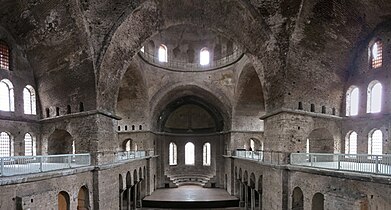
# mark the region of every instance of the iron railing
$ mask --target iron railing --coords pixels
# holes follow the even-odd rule
[[[36,156],[20,156],[4,157],[0,157],[0,176],[9,176],[25,174],[46,172],[56,170],[67,169],[88,166],[91,164],[90,158],[90,154],[64,154],[60,155],[56,155]]]
[[[129,160],[134,159],[141,159],[150,156],[154,156],[154,151],[150,150],[152,151],[129,151],[119,152],[118,151],[116,160],[119,161]]]
[[[159,61],[159,58],[154,55],[147,52],[144,52],[140,51],[139,55],[145,60],[150,63],[155,64],[160,67],[162,67],[170,69],[176,71],[201,71],[210,70],[218,68],[229,65],[236,62],[237,61],[242,57],[244,53],[243,52],[240,48],[236,48],[231,54],[221,58],[213,60],[212,58],[208,65],[202,65],[198,62],[194,63],[176,60],[170,59],[169,58],[167,62],[163,62]]]
[[[281,164],[287,164],[288,162],[289,153],[278,151],[268,151],[264,150],[250,151],[236,150],[231,152],[231,155],[235,157],[249,159],[254,160],[260,162],[274,164],[280,165]]]
[[[355,171],[360,172],[380,174],[387,175],[391,175],[391,155],[379,155],[357,154],[338,154],[316,153],[291,153],[291,165],[296,165],[328,169],[350,171]]]

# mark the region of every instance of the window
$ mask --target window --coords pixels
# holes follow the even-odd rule
[[[376,81],[372,81],[369,85],[368,87],[367,100],[367,113],[377,113],[381,111],[382,95],[382,86],[380,82]]]
[[[125,147],[125,151],[131,151],[131,140],[127,140]]]
[[[250,139],[250,146],[249,150],[251,151],[255,150],[255,143],[253,139]]]
[[[2,41],[0,41],[0,69],[9,70],[10,70],[10,50],[6,42]]]
[[[72,154],[76,154],[76,150],[75,141],[72,141]]]
[[[189,142],[185,145],[185,165],[194,165],[195,163],[195,147],[193,143]]]
[[[167,62],[167,48],[166,46],[162,44],[162,46],[161,44],[158,50],[158,58],[159,62]]]
[[[351,86],[348,90],[346,94],[346,116],[354,116],[358,114],[359,100],[359,88],[355,87],[356,86]]]
[[[1,132],[0,135],[0,157],[6,157],[13,156],[13,143],[11,137],[8,133],[4,132]]]
[[[175,143],[171,142],[169,145],[169,165],[177,165],[177,147]]]
[[[28,85],[24,88],[23,92],[24,110],[24,114],[31,114],[35,115],[36,113],[36,98],[35,91],[33,87],[29,85]]]
[[[203,48],[202,50],[201,48],[200,55],[200,65],[208,65],[210,61],[210,54],[207,48]]]
[[[24,138],[25,148],[25,156],[36,156],[36,143],[34,139],[31,134],[27,133],[26,133]]]
[[[4,79],[0,81],[0,110],[5,111],[14,111],[14,95],[13,84],[8,79]]]
[[[140,50],[143,54],[145,51],[145,49],[143,45]]]
[[[348,154],[357,154],[357,133],[353,131],[349,135],[348,133],[348,137],[345,141],[345,153]]]
[[[370,51],[371,57],[372,68],[377,68],[382,66],[382,59],[383,49],[382,42],[380,41],[376,41],[372,46]]]
[[[369,134],[368,143],[368,154],[373,155],[382,155],[383,153],[383,134],[381,130],[375,130]]]
[[[310,142],[308,138],[306,140],[306,153],[310,153],[310,147],[309,149],[310,145]]]
[[[203,165],[206,166],[210,166],[211,164],[211,147],[210,143],[205,143],[203,147]]]

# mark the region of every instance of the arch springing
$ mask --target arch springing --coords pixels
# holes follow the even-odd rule
[[[13,85],[11,81],[7,79],[4,79],[0,81],[0,110],[5,111],[14,111],[14,89]]]
[[[35,91],[33,87],[29,85],[28,85],[24,88],[23,93],[24,109],[24,113],[27,114],[31,114],[35,115],[36,113],[36,96]]]
[[[175,143],[171,142],[169,145],[169,165],[177,165],[177,145]]]
[[[211,144],[209,143],[205,143],[203,146],[203,165],[206,166],[210,166],[211,164]]]

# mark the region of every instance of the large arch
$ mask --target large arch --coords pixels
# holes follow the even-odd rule
[[[246,48],[251,54],[264,56],[268,53],[261,54],[260,52],[274,53],[266,50],[268,40],[272,39],[270,29],[264,22],[251,7],[241,1],[230,1],[223,4],[220,2],[209,2],[206,7],[205,4],[188,4],[184,3],[179,6],[177,1],[158,1],[146,1],[125,18],[109,38],[106,42],[108,45],[104,47],[97,61],[97,88],[98,92],[97,97],[98,109],[107,110],[111,111],[115,105],[116,100],[112,100],[118,95],[118,84],[126,70],[132,58],[141,47],[142,43],[160,30],[179,24],[200,25],[207,27],[211,30],[218,32],[230,39],[236,40]],[[203,10],[203,15],[200,19],[198,14],[199,10]],[[244,27],[235,27],[240,24]],[[253,24],[256,21],[261,24]],[[189,11],[184,14],[184,10]]]
[[[64,130],[57,129],[49,136],[48,141],[48,153],[49,155],[62,154],[72,154],[73,150],[73,146],[74,142],[73,138],[70,133]]]

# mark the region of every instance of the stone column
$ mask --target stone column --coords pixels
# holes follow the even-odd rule
[[[251,209],[254,210],[255,208],[255,191],[252,187],[251,189]]]

